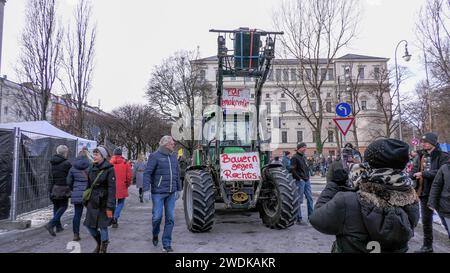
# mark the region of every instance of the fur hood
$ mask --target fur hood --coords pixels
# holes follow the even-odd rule
[[[397,207],[402,207],[413,204],[419,201],[415,191],[412,187],[405,191],[398,191],[394,189],[390,189],[384,185],[382,185],[375,183],[368,182],[359,184],[359,189],[358,193],[360,200],[364,202],[380,208]]]

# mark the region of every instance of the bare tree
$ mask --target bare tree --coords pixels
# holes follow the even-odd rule
[[[177,141],[192,154],[195,146],[194,117],[195,113],[201,112],[203,105],[198,102],[198,98],[206,98],[212,91],[212,86],[206,82],[200,66],[195,61],[199,59],[199,51],[192,52],[182,51],[178,52],[164,61],[161,65],[155,67],[152,72],[147,89],[146,94],[150,107],[172,121],[180,119],[185,115],[189,117],[186,128],[182,129],[189,131],[190,138]]]
[[[80,136],[84,136],[85,130],[84,126],[85,116],[84,108],[87,102],[88,94],[91,88],[92,77],[94,66],[94,61],[96,34],[96,25],[91,23],[91,18],[92,14],[90,1],[86,0],[80,0],[74,12],[75,26],[73,32],[69,24],[65,42],[65,57],[63,63],[65,69],[67,84],[62,80],[63,89],[69,94],[72,99],[67,101],[76,109],[75,115],[73,120],[75,125],[73,132]]]
[[[62,28],[58,27],[55,0],[29,0],[27,4],[26,13],[26,24],[21,39],[21,52],[17,69],[18,77],[22,82],[26,82],[26,88],[22,88],[17,94],[19,104],[18,108],[25,111],[24,113],[29,114],[28,119],[37,120],[47,120],[48,108],[51,97],[51,91],[58,74],[61,60],[61,43],[63,35]]]
[[[281,38],[281,43],[288,55],[294,57],[298,62],[299,73],[298,80],[295,84],[279,84],[279,86],[298,106],[299,113],[310,125],[316,140],[316,146],[318,153],[322,153],[323,146],[327,138],[322,136],[324,113],[323,85],[326,74],[332,66],[333,60],[344,46],[348,45],[355,36],[359,13],[359,7],[357,2],[353,0],[326,0],[320,1],[310,0],[283,1],[278,12],[274,14],[274,22],[276,29],[286,32]],[[298,92],[300,96],[296,97]]]
[[[427,65],[429,64],[434,84],[441,87],[450,84],[450,1],[446,0],[427,0],[426,5],[421,9],[416,26],[418,39],[421,43],[425,52]]]
[[[398,121],[398,104],[394,103],[396,100],[397,93],[396,91],[395,70],[384,68],[381,67],[377,77],[373,77],[376,79],[376,84],[372,92],[375,98],[377,110],[381,116],[373,119],[373,124],[378,126],[372,126],[369,129],[369,134],[375,139],[381,137],[385,137],[387,138],[394,137],[395,133],[398,129],[399,124]],[[399,86],[408,76],[408,70],[404,67],[399,67],[398,71],[399,79]],[[406,99],[401,96],[400,101],[404,101]]]

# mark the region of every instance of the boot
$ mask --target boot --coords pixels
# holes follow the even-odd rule
[[[56,234],[54,230],[54,228],[49,222],[46,226],[45,224],[45,227],[49,233],[50,235],[55,236],[56,236]]]
[[[118,228],[118,220],[115,218],[113,218],[112,223],[112,228]]]
[[[140,203],[143,203],[143,194],[141,194],[139,195]]]
[[[78,233],[74,233],[73,241],[79,241],[82,239],[80,238]]]
[[[100,251],[99,253],[107,253],[107,248],[109,243],[108,239],[107,241],[103,241],[101,242]]]
[[[93,252],[94,253],[98,253],[100,252],[101,240],[100,233],[96,233],[98,234],[93,238],[96,240],[97,245]]]
[[[424,245],[418,250],[414,252],[417,253],[433,253],[434,251],[433,252],[433,247],[429,245]]]

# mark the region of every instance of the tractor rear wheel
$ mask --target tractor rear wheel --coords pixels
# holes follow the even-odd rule
[[[299,208],[299,201],[298,190],[295,181],[292,177],[292,175],[282,168],[272,168],[267,170],[266,169],[265,181],[263,181],[263,185],[261,191],[260,200],[258,203],[258,208],[264,225],[271,228],[278,229],[284,229],[294,224]]]
[[[189,170],[185,175],[183,196],[185,217],[188,230],[192,232],[205,232],[210,230],[214,224],[215,204],[215,193],[213,180],[209,172],[202,170]]]

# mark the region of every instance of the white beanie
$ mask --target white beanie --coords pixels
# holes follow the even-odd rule
[[[104,159],[107,159],[108,157],[108,153],[104,147],[100,146],[99,146],[95,148],[94,151],[98,150]]]

